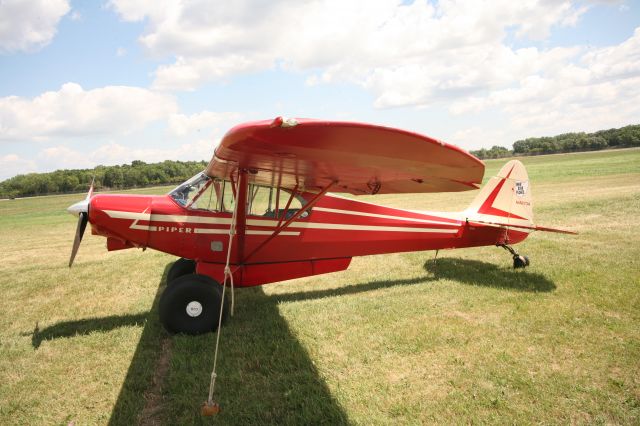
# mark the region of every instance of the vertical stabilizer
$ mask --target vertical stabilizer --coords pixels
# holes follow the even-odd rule
[[[488,183],[484,186],[466,211],[468,219],[508,224],[529,226],[533,225],[533,207],[531,191],[527,172],[523,164],[517,160],[511,160],[502,167],[497,176],[490,179]]]

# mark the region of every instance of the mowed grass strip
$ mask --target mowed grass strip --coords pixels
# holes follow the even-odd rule
[[[613,151],[523,158],[532,182],[537,224],[579,230],[580,236],[536,233],[516,248],[533,260],[527,271],[513,271],[508,253],[493,247],[440,252],[436,263],[431,252],[395,254],[354,259],[348,271],[269,285],[262,288],[237,290],[236,315],[223,329],[216,397],[224,411],[214,419],[200,417],[199,406],[206,398],[215,336],[167,336],[158,323],[156,307],[171,256],[135,250],[106,253],[103,239],[86,234],[73,270],[66,267],[76,221],[63,210],[83,195],[47,197],[0,202],[0,292],[0,424],[135,424],[150,419],[168,424],[327,424],[508,423],[602,423],[637,424],[640,420],[640,234],[635,220],[640,208],[640,150]],[[465,208],[475,193],[365,197],[367,201],[411,209],[452,210]],[[487,161],[487,177],[492,176],[507,160]],[[153,377],[166,356],[170,363],[164,378]]]

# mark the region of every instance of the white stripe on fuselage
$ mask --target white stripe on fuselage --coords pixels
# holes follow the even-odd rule
[[[458,232],[457,224],[443,223],[442,224],[457,227],[448,229],[436,228],[402,227],[392,226],[359,225],[351,224],[339,224],[307,222],[293,222],[290,226],[296,228],[334,230],[371,231],[398,232],[433,233],[440,233],[453,234]],[[103,211],[112,218],[123,219],[135,219],[134,226],[147,230],[145,226],[135,224],[140,220],[152,222],[193,223],[206,224],[231,225],[231,218],[221,218],[200,216],[180,215],[167,215],[143,213],[108,210]],[[278,226],[278,221],[261,219],[247,219],[247,225],[254,226],[270,227],[274,228]],[[248,234],[254,233],[254,235],[270,235],[271,231],[254,231],[248,230]],[[213,230],[209,233],[218,233],[217,231],[224,233],[228,232],[228,228],[227,229]],[[278,235],[287,235],[300,234],[291,232],[287,233],[282,232]],[[153,226],[149,226],[148,230],[155,230]],[[197,233],[205,233],[200,231],[193,231]],[[198,229],[210,229],[208,228],[195,228]]]
[[[199,234],[229,234],[229,228],[218,229],[206,228],[194,228],[194,233]],[[270,235],[274,233],[272,231],[250,230],[246,230],[246,235]],[[277,234],[283,236],[299,236],[300,232],[283,231]]]
[[[406,221],[422,223],[441,225],[458,226],[460,223],[454,223],[434,220],[426,219],[411,218],[398,216],[387,215],[370,213],[347,210],[334,209],[321,207],[316,207],[312,210],[316,211],[320,211],[324,212],[368,217]]]
[[[320,223],[316,222],[293,222],[289,227],[296,228],[314,229],[335,230],[368,231],[406,232],[429,233],[458,233],[458,228],[451,228],[447,229],[437,228],[426,228],[408,227],[386,226],[366,225],[346,224]],[[277,227],[278,222],[274,221],[266,220],[247,219],[247,224],[251,226]],[[447,224],[452,225],[457,226],[454,224]]]

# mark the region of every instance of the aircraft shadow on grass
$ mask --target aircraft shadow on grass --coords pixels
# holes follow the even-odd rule
[[[329,289],[315,290],[273,295],[269,296],[270,298],[277,299],[278,302],[292,302],[319,299],[328,297],[349,295],[372,291],[383,288],[388,288],[396,286],[401,286],[423,284],[427,282],[437,280],[432,276],[424,276],[415,278],[395,280],[381,280],[355,284]]]
[[[474,260],[457,258],[441,258],[428,260],[424,265],[424,269],[432,274],[438,279],[448,279],[469,285],[529,292],[549,292],[556,289],[556,285],[542,274],[532,272],[527,269],[521,270],[506,269],[491,263]]]
[[[277,301],[265,295],[262,288],[251,288],[236,292],[235,314],[222,329],[215,397],[223,410],[214,421],[219,424],[291,424],[314,423],[347,424],[347,416],[324,382],[306,350],[299,342],[278,310]],[[167,264],[152,306],[146,318],[141,336],[109,421],[110,425],[129,424],[210,424],[212,419],[200,416],[200,404],[207,398],[215,344],[215,333],[198,336],[168,335],[158,321],[158,303],[166,280]],[[158,379],[153,374],[162,356],[170,358],[168,372],[162,380],[158,407],[150,410],[140,401],[148,399],[148,391]],[[170,340],[170,353],[162,354],[165,340]]]
[[[72,337],[79,335],[87,335],[93,332],[106,332],[120,327],[131,326],[142,326],[148,317],[149,312],[144,313],[96,318],[89,318],[75,321],[61,322],[45,328],[41,330],[36,326],[32,333],[32,345],[36,350],[41,345],[42,341],[58,338]]]

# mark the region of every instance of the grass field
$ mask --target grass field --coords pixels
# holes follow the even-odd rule
[[[579,230],[580,236],[536,233],[517,248],[533,260],[527,271],[513,271],[508,253],[493,247],[440,252],[436,267],[429,252],[355,258],[349,271],[237,291],[235,316],[223,330],[217,397],[224,411],[215,418],[200,418],[199,405],[206,399],[215,335],[192,337],[166,335],[157,320],[157,304],[172,257],[152,251],[105,252],[105,240],[87,233],[73,269],[67,267],[76,221],[64,211],[79,195],[0,201],[0,425],[50,424],[318,424],[521,423],[640,424],[640,233],[637,223],[640,206],[640,149],[524,158],[532,183],[537,224]],[[465,208],[475,194],[471,193],[369,197],[372,202],[413,209],[452,210]],[[506,160],[488,161],[486,176],[492,176]]]

